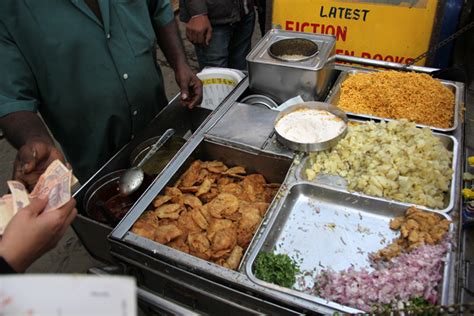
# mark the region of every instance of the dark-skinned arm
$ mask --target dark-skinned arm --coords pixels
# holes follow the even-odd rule
[[[36,113],[27,111],[21,111],[12,113],[0,118],[0,125],[7,139],[18,151],[14,162],[13,171],[13,179],[20,181],[31,191],[41,175],[54,160],[58,159],[64,162],[65,160],[63,155],[56,147],[43,122]]]
[[[200,104],[202,100],[202,82],[194,75],[187,62],[177,25],[174,19],[169,2],[167,5],[160,1],[149,1],[150,14],[157,40],[159,46],[163,52],[168,62],[175,72],[176,81],[181,90],[181,103],[189,108],[193,107]]]
[[[37,84],[31,69],[4,24],[0,22],[0,69],[2,69],[2,80],[0,80],[0,127],[3,131],[7,139],[18,151],[14,164],[14,171],[13,178],[22,182],[31,190],[39,177],[51,162],[55,159],[60,159],[64,162],[64,157],[55,146],[44,124],[36,113],[40,102]]]
[[[47,130],[43,122],[35,112],[27,111],[21,111],[8,114],[5,116],[0,118],[0,126],[7,140],[17,149],[19,149],[26,144],[29,140],[34,139],[40,140],[46,143],[53,145],[54,143]],[[29,128],[18,128],[24,126]]]
[[[204,45],[208,46],[212,38],[212,27],[209,19],[207,13],[208,13],[207,4],[205,0],[187,0],[183,1],[180,1],[180,6],[183,6],[189,15],[184,21],[186,24],[186,36],[188,40],[192,43],[196,45]]]

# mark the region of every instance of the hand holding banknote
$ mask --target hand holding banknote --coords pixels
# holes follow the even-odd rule
[[[28,206],[18,210],[9,223],[4,232],[0,245],[0,254],[13,269],[18,272],[23,272],[37,259],[45,253],[55,247],[57,243],[62,237],[77,214],[75,207],[75,199],[70,199],[61,207],[50,212],[43,212],[49,201],[36,198],[32,198]]]
[[[42,211],[47,212],[60,208],[68,202],[71,198],[71,188],[78,180],[72,175],[72,171],[62,164],[61,160],[54,160],[47,168],[38,180],[32,192],[29,195],[27,189],[20,181],[8,181],[8,185],[12,195],[6,195],[0,199],[0,235],[2,234],[6,226],[12,217],[22,208],[28,206],[31,198],[37,198],[47,200],[47,204]]]
[[[52,162],[56,160],[65,161],[64,157],[60,151],[55,147],[51,140],[36,138],[27,142],[19,149],[14,162],[14,166],[13,179],[24,183],[28,190],[32,190],[38,179]]]

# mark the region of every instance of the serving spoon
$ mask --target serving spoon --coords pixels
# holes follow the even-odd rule
[[[169,129],[164,132],[156,142],[152,145],[150,149],[141,161],[135,166],[126,170],[120,177],[118,183],[119,193],[124,196],[128,196],[138,190],[143,182],[144,178],[144,173],[142,167],[162,146],[175,133],[174,129]]]

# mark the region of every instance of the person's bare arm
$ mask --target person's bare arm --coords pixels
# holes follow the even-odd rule
[[[6,138],[16,149],[20,149],[24,145],[31,139],[37,139],[50,144],[54,144],[42,120],[38,117],[37,113],[29,111],[20,111],[18,112],[14,112],[0,118],[0,127],[3,131]]]
[[[7,138],[18,151],[14,165],[14,178],[21,181],[31,190],[39,176],[52,161],[57,158],[64,159],[62,155],[56,148],[43,123],[36,113],[39,107],[41,100],[36,78],[29,63],[24,57],[7,27],[0,21],[0,68],[2,72],[2,78],[0,82],[0,125]]]
[[[0,118],[0,127],[3,131],[7,139],[18,151],[14,162],[13,171],[13,179],[19,180],[25,184],[28,190],[32,190],[38,179],[53,160],[58,159],[64,162],[64,157],[60,151],[55,147],[54,143],[42,121],[35,112],[27,111],[14,112]]]
[[[208,46],[212,38],[212,27],[209,19],[207,15],[198,15],[193,17],[186,23],[186,36],[190,42],[196,45],[203,45]]]
[[[158,44],[162,50],[167,60],[175,72],[176,81],[181,90],[181,100],[184,105],[190,108],[200,104],[202,100],[202,82],[194,75],[187,62],[182,43],[180,38],[178,29],[175,21],[173,19],[171,22],[163,26],[159,26],[155,27],[155,31]]]

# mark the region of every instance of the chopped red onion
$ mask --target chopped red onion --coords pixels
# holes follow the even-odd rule
[[[388,304],[400,301],[405,302],[414,297],[423,297],[432,304],[436,303],[438,295],[437,288],[442,276],[442,270],[445,256],[448,249],[448,242],[445,241],[437,245],[423,245],[409,253],[404,253],[383,264],[372,262],[375,271],[369,272],[364,268],[357,272],[353,266],[339,273],[329,269],[324,269],[315,279],[315,287],[305,289],[305,292],[348,306],[360,309],[366,312],[372,311],[372,307],[382,304]]]

